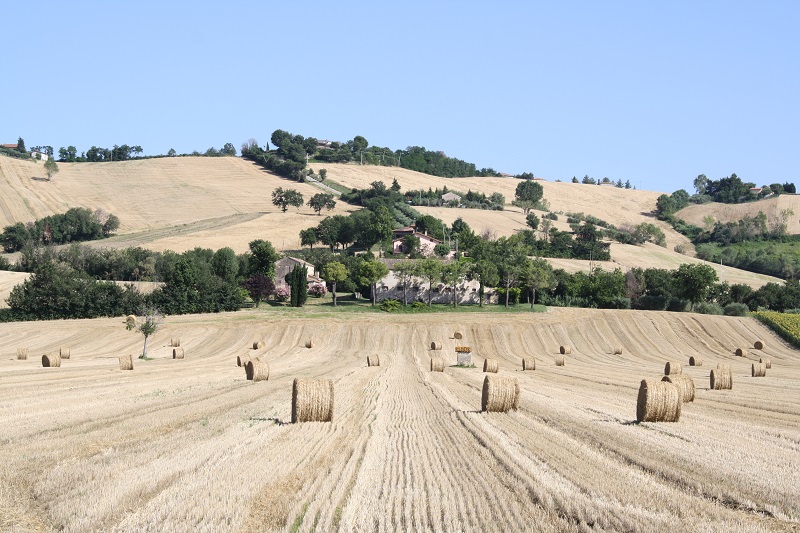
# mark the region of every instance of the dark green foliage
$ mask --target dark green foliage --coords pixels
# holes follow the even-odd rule
[[[164,287],[157,290],[151,295],[150,302],[167,314],[201,313],[239,310],[244,302],[244,295],[236,283],[227,281],[214,274],[213,262],[214,252],[208,249],[195,248],[182,254],[167,257],[174,260],[173,266],[166,278]]]
[[[303,205],[303,197],[301,193],[294,189],[285,189],[279,187],[272,192],[272,201],[273,205],[280,207],[282,212],[286,212],[289,206],[294,206],[298,208]]]
[[[239,269],[239,264],[234,250],[228,247],[219,249],[215,252],[212,258],[212,266],[214,274],[228,283],[232,283],[236,281]]]
[[[398,300],[394,299],[387,299],[382,301],[379,307],[382,311],[388,312],[392,312],[397,311],[401,308],[402,304]]]
[[[306,267],[299,265],[295,265],[294,269],[288,274],[286,281],[290,287],[290,305],[293,307],[301,307],[305,305],[308,297],[308,286],[307,279],[308,273]]]
[[[0,237],[0,243],[6,252],[13,252],[21,250],[26,243],[37,244],[59,244],[100,239],[110,235],[119,227],[119,220],[115,215],[110,215],[104,221],[101,212],[93,212],[85,208],[71,208],[65,214],[52,215],[38,220],[27,226],[21,223],[6,227]]]
[[[402,240],[401,247],[401,252],[406,254],[412,256],[416,257],[420,255],[420,238],[417,236],[412,234],[410,235],[405,235]],[[449,251],[449,247],[448,249],[445,244],[448,253]]]
[[[704,194],[712,197],[714,201],[724,203],[738,203],[753,199],[749,189],[756,186],[750,182],[744,183],[735,173],[730,176],[719,180],[711,180],[706,183]]]
[[[30,278],[13,289],[8,299],[8,303],[15,320],[39,320],[81,318],[92,318],[104,316],[118,316],[133,313],[143,304],[143,298],[130,286],[124,288],[109,282],[98,282],[83,273],[75,271],[69,267],[48,261],[39,265]]]
[[[723,310],[724,315],[729,316],[747,316],[749,310],[746,304],[740,303],[732,303],[725,306]]]
[[[17,147],[17,151],[21,153],[26,153],[27,151],[25,144],[25,143],[22,137],[18,137]]]
[[[271,243],[262,239],[250,241],[249,246],[251,254],[248,263],[248,274],[252,276],[254,274],[261,274],[272,280],[275,276],[275,262],[281,257],[274,248]]]
[[[310,207],[320,216],[322,209],[332,210],[335,207],[336,203],[332,194],[322,193],[317,193],[310,198],[307,204]]]
[[[454,158],[447,157],[443,152],[429,151],[422,147],[414,146],[398,152],[401,167],[437,176],[446,177],[496,176],[500,174],[492,169],[476,169],[476,165]]]
[[[701,314],[718,315],[723,315],[723,308],[718,304],[711,302],[700,302],[694,306],[694,311]]]

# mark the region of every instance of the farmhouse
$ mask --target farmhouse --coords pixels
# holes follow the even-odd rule
[[[399,230],[395,230],[392,245],[393,245],[392,249],[395,254],[405,253],[402,247],[404,237],[411,235],[418,237],[420,241],[420,250],[425,256],[433,255],[435,246],[443,242],[430,236],[426,233],[420,233],[415,230],[410,232],[404,231],[409,228],[402,228]]]
[[[275,278],[275,284],[276,288],[281,287],[289,287],[285,279],[288,274],[298,265],[302,267],[306,267],[308,272],[307,279],[309,289],[315,286],[325,286],[325,282],[315,274],[314,265],[300,259],[288,256],[286,256],[276,261],[275,266],[276,273]]]
[[[446,203],[453,202],[460,202],[461,198],[461,196],[455,193],[451,192],[447,192],[441,196],[442,201]]]

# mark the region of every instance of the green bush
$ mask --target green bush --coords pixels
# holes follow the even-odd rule
[[[401,302],[397,300],[393,299],[387,299],[382,301],[379,307],[382,311],[388,312],[392,312],[397,311],[401,308]]]
[[[411,304],[411,308],[415,310],[424,309],[428,308],[428,305],[425,303],[420,301],[416,301]]]
[[[745,304],[739,303],[732,303],[727,305],[723,309],[724,315],[729,316],[747,316],[748,312],[748,308]]]
[[[694,307],[694,311],[698,313],[712,315],[723,315],[723,308],[719,304],[713,303],[704,302],[700,302]]]
[[[689,301],[687,300],[676,298],[669,298],[666,305],[666,310],[676,312],[685,312],[689,305]]]

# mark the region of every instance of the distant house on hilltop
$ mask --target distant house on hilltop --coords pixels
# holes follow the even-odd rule
[[[441,197],[442,201],[446,203],[451,202],[460,202],[461,198],[461,196],[455,193],[451,192],[447,192],[447,193],[442,195]]]
[[[0,147],[13,150],[17,150],[18,144],[16,143],[12,143],[14,144],[0,144]]]

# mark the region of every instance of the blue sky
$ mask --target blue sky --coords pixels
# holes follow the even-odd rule
[[[5,50],[0,91],[4,104],[0,122],[0,142],[14,142],[21,135],[28,145],[75,146],[82,152],[91,146],[142,145],[146,154],[198,151],[255,138],[263,145],[277,128],[301,135],[344,141],[361,134],[372,144],[396,149],[417,145],[507,173],[531,172],[551,180],[585,176],[629,180],[638,188],[670,192],[682,187],[692,192],[692,180],[702,172],[714,180],[732,173],[759,184],[799,180],[800,3],[796,2],[425,2],[209,2],[40,2],[4,2],[0,43]]]

